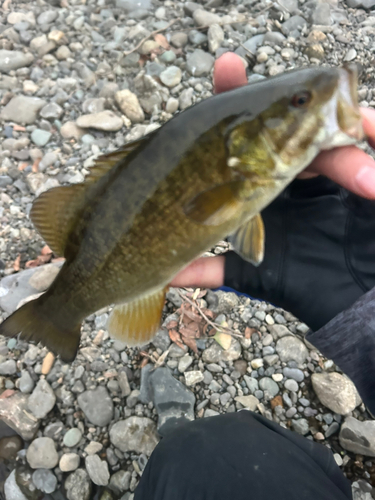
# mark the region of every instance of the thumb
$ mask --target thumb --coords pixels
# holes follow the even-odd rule
[[[183,270],[172,280],[171,285],[175,287],[212,288],[217,288],[223,286],[224,282],[224,272],[225,256],[220,256],[218,257],[206,257],[198,259]]]

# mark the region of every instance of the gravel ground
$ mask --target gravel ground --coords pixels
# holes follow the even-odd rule
[[[212,69],[215,58],[230,49],[244,58],[250,82],[308,64],[338,65],[350,60],[364,63],[359,94],[362,106],[373,106],[375,16],[370,10],[375,0],[320,1],[264,0],[190,2],[137,0],[4,0],[0,12],[0,260],[0,313],[4,318],[28,297],[40,293],[56,275],[61,262],[50,253],[27,217],[34,197],[54,186],[82,182],[97,156],[155,129],[179,111],[212,94]],[[281,425],[330,447],[341,470],[353,481],[354,500],[370,500],[375,479],[375,426],[352,384],[335,365],[303,340],[307,328],[289,313],[262,302],[228,293],[203,291],[198,295],[171,289],[164,311],[165,323],[154,342],[140,351],[109,340],[105,328],[108,310],[99,311],[84,323],[81,348],[74,364],[66,365],[42,348],[15,340],[0,340],[0,436],[0,494],[8,500],[51,498],[58,500],[119,499],[130,500],[149,456],[159,439],[182,421],[246,409],[257,411]],[[191,338],[185,334],[188,328],[201,332],[207,323],[197,311],[191,312],[191,300],[212,320],[242,334],[237,336]],[[228,248],[223,241],[212,251],[219,254]]]

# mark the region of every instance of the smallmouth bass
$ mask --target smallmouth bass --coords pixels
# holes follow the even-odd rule
[[[35,226],[55,253],[65,257],[65,263],[49,289],[40,297],[23,305],[0,325],[0,335],[11,337],[20,333],[23,340],[40,342],[67,362],[74,360],[79,345],[81,323],[89,315],[106,306],[115,304],[107,325],[110,334],[132,346],[148,344],[158,330],[168,285],[176,274],[204,252],[229,235],[236,250],[241,256],[257,265],[262,261],[265,236],[260,212],[324,149],[355,143],[364,137],[356,95],[357,69],[350,65],[344,68],[310,68],[297,70],[209,98],[187,109],[150,134],[98,159],[83,183],[55,188],[43,193],[34,203],[30,215]]]

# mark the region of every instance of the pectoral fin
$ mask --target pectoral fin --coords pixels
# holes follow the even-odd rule
[[[261,215],[258,214],[249,221],[238,229],[234,234],[229,237],[229,241],[233,244],[235,251],[244,259],[256,266],[260,265],[263,260],[264,256],[265,233],[264,224]]]
[[[237,196],[239,191],[243,184],[241,181],[234,181],[229,183],[217,186],[198,195],[194,198],[184,207],[184,211],[187,217],[200,224],[211,226],[216,226],[226,222],[236,215],[243,202]]]
[[[155,335],[160,327],[161,318],[165,300],[165,294],[167,289],[163,288],[142,297],[126,303],[115,306],[109,318],[107,327],[109,333],[112,337],[124,342],[130,346],[139,346],[147,344]]]

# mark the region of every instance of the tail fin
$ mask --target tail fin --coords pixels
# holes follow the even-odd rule
[[[68,328],[64,325],[57,324],[54,320],[48,313],[39,301],[41,299],[37,299],[26,303],[5,320],[0,326],[0,335],[8,337],[14,337],[21,333],[20,337],[22,340],[40,342],[51,351],[59,355],[64,362],[72,362],[75,358],[78,348],[80,340],[80,323],[72,328]]]

